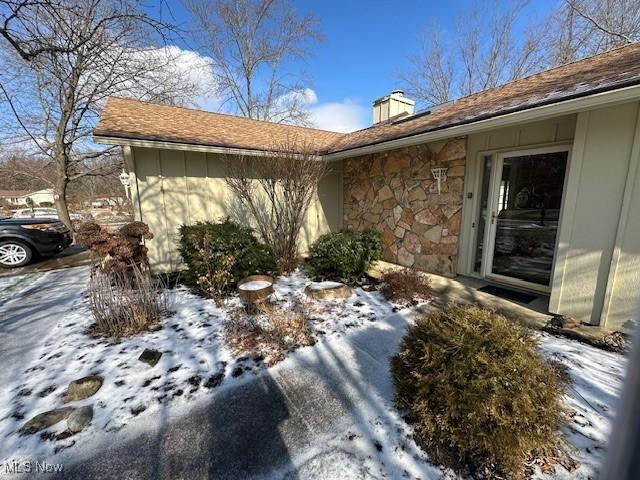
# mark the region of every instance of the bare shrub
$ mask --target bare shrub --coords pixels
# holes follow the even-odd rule
[[[163,315],[169,312],[169,303],[164,282],[159,278],[153,277],[147,268],[134,264],[130,264],[128,270],[104,272],[98,268],[92,268],[89,285],[90,307],[96,322],[93,330],[97,333],[107,336],[127,336],[142,332],[159,323]]]
[[[232,312],[224,327],[225,340],[236,354],[249,354],[263,357],[267,365],[275,364],[285,358],[286,353],[302,346],[314,345],[315,341],[305,305],[298,301],[289,311],[267,303],[256,305],[257,313],[252,315],[242,308],[238,308]]]
[[[423,302],[431,298],[432,292],[429,277],[425,274],[413,268],[405,268],[407,269],[389,270],[385,271],[380,279],[381,283],[380,291],[386,299],[403,306],[414,305],[418,303]]]
[[[277,147],[276,152],[260,157],[235,156],[230,155],[225,159],[226,171],[225,180],[242,206],[251,216],[263,241],[273,249],[280,270],[285,273],[294,270],[298,263],[298,241],[308,210],[316,192],[318,184],[327,171],[326,163],[314,155],[310,146],[289,139]]]

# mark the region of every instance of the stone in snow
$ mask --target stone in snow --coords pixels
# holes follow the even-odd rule
[[[156,365],[161,357],[163,353],[153,349],[145,349],[139,357],[138,359],[152,367]]]
[[[237,287],[241,290],[250,291],[255,291],[263,289],[268,287],[272,285],[272,283],[267,281],[261,280],[255,280],[240,285]]]
[[[82,400],[92,396],[100,389],[103,383],[103,377],[96,375],[91,375],[72,381],[69,385],[64,395],[64,403],[68,403],[73,401]]]
[[[37,415],[28,421],[19,431],[23,434],[32,434],[56,424],[71,415],[75,408],[71,407],[63,407],[60,408],[44,412]]]
[[[334,298],[348,298],[352,293],[351,288],[348,286],[338,282],[326,281],[324,282],[314,282],[308,285],[305,289],[305,294],[310,297],[315,299]]]
[[[87,405],[89,406],[84,406],[77,409],[70,414],[67,419],[67,426],[69,431],[75,433],[82,431],[83,429],[91,423],[93,415],[93,409],[91,405]]]

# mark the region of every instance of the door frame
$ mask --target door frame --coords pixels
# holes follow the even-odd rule
[[[567,158],[562,189],[560,210],[558,220],[558,227],[556,233],[553,258],[549,285],[542,285],[503,275],[497,274],[491,272],[493,261],[497,223],[490,220],[486,222],[483,234],[483,247],[480,273],[481,277],[490,281],[525,290],[548,294],[551,292],[554,267],[558,250],[559,235],[561,219],[563,218],[564,200],[571,156],[571,144],[559,144],[555,145],[524,149],[510,149],[493,153],[487,202],[487,213],[488,219],[497,218],[497,202],[504,158],[559,152],[567,152]]]

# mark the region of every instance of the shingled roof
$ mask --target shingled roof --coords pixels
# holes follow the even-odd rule
[[[239,117],[118,98],[110,98],[102,114],[94,135],[99,136],[159,141],[260,150],[274,150],[287,138],[295,138],[321,153],[333,153],[469,123],[580,97],[640,84],[640,43],[634,43],[589,58],[564,65],[450,102],[432,112],[425,112],[390,123],[380,124],[361,130],[346,134],[247,119]]]
[[[93,135],[131,139],[148,140],[255,150],[278,151],[285,143],[293,141],[304,144],[314,151],[324,151],[334,142],[344,135],[340,133],[256,120],[235,116],[115,97],[109,98]]]

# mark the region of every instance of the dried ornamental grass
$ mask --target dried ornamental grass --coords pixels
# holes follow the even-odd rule
[[[92,331],[103,335],[118,337],[132,335],[147,330],[154,325],[159,324],[161,318],[169,312],[169,304],[165,286],[160,278],[153,277],[147,268],[132,263],[127,271],[114,271],[107,273],[103,272],[98,268],[93,268],[90,276],[89,291],[90,307],[96,322]]]
[[[408,418],[413,424],[417,441],[432,458],[464,474],[515,477],[523,476],[525,461],[532,451],[542,452],[553,451],[558,441],[558,429],[566,415],[562,400],[566,382],[553,366],[549,365],[537,350],[537,341],[531,333],[492,311],[474,306],[449,306],[415,321],[402,341],[400,352],[392,359],[392,372],[397,392],[396,399],[398,407],[408,412]]]

